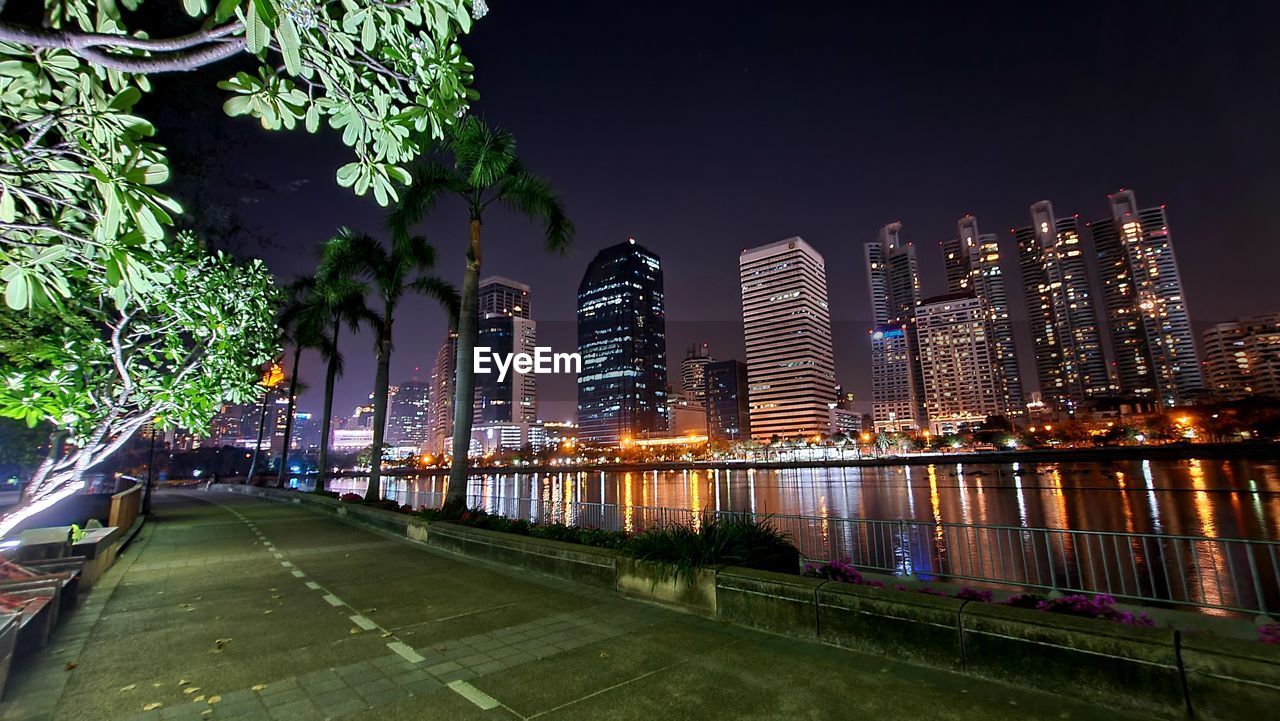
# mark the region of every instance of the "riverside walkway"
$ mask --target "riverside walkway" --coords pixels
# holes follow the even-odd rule
[[[17,668],[0,709],[4,721],[202,720],[439,719],[943,719],[1141,719],[1051,695],[814,644],[758,633],[627,600],[609,593],[486,565],[384,537],[293,506],[226,494],[158,492],[154,519],[55,634],[49,647]]]

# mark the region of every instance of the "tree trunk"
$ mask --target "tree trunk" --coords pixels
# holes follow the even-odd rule
[[[389,388],[389,363],[392,350],[392,327],[394,307],[389,302],[385,307],[385,314],[379,330],[376,349],[377,365],[374,393],[373,434],[369,481],[365,496],[366,502],[378,501],[381,497],[380,478],[387,412]]]
[[[335,318],[333,333],[332,346],[327,364],[324,396],[321,434],[317,473],[314,489],[315,492],[324,492],[326,488],[326,481],[328,470],[328,459],[330,443],[332,410],[338,363],[338,339],[340,328],[340,320]]]
[[[478,285],[481,266],[481,220],[473,217],[470,226],[470,241],[459,312],[455,384],[454,422],[451,467],[444,505],[445,510],[460,513],[466,509],[469,471],[469,451],[473,421],[475,381],[473,359],[474,349],[478,339]]]
[[[287,408],[287,414],[281,458],[277,481],[277,487],[285,488],[288,474],[288,465],[297,389],[299,378],[299,369],[302,350],[301,345],[295,345]]]
[[[257,435],[257,439],[249,470],[246,478],[245,485],[253,485],[254,478],[261,453],[261,449],[265,427],[266,413],[272,394],[272,388],[266,388],[260,412]]]

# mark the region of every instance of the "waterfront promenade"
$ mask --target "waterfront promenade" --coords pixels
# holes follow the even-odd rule
[[[49,648],[18,669],[0,709],[5,721],[236,719],[589,719],[1140,719],[1055,696],[814,644],[757,633],[620,598],[614,594],[465,560],[358,529],[300,508],[227,494],[161,492],[156,497],[156,517],[59,630]]]

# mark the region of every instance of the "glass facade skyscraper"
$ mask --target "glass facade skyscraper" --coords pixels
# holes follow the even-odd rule
[[[749,439],[751,434],[748,394],[747,365],[739,361],[727,360],[704,365],[704,387],[705,391],[708,435],[712,440],[737,441]]]
[[[578,439],[587,443],[616,444],[622,440],[663,433],[667,430],[666,386],[667,372],[663,276],[659,257],[633,240],[600,250],[589,265],[580,284],[577,297],[578,348],[583,366],[578,379]]]
[[[502,356],[513,353],[533,354],[536,347],[536,324],[531,317],[531,299],[528,285],[494,275],[482,280],[478,289],[479,321],[477,347],[489,348],[489,352]],[[537,416],[537,390],[535,373],[520,373],[513,365],[501,381],[497,372],[477,374],[474,401],[474,418],[476,423],[505,422],[534,422]]]

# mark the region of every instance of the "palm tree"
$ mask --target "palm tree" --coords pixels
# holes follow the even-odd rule
[[[323,314],[327,328],[321,335],[319,348],[321,356],[326,364],[326,373],[321,430],[321,442],[317,463],[317,476],[314,492],[322,493],[326,490],[334,392],[337,378],[343,374],[344,360],[339,350],[339,338],[344,324],[355,333],[362,323],[371,323],[375,315],[366,305],[367,286],[357,280],[336,274],[331,270],[341,259],[325,257],[324,253],[336,253],[342,245],[329,242],[322,247],[322,260],[314,295],[316,311]]]
[[[395,311],[406,293],[418,293],[435,299],[443,305],[451,317],[456,315],[459,302],[457,291],[448,283],[430,273],[435,265],[435,249],[422,237],[395,233],[389,253],[381,242],[369,236],[344,229],[326,247],[324,274],[339,278],[359,277],[368,281],[376,298],[382,302],[382,312],[372,314],[371,323],[375,331],[375,351],[377,367],[373,392],[374,400],[372,459],[368,487],[364,498],[370,502],[379,500],[381,462],[388,404],[390,359],[393,348],[393,330]]]
[[[286,288],[286,301],[278,316],[278,322],[286,342],[292,345],[293,351],[282,453],[277,479],[277,487],[285,487],[288,474],[289,453],[292,436],[295,406],[300,376],[301,355],[304,348],[319,347],[322,341],[324,320],[317,311],[315,292],[316,282],[314,278],[299,277]]]
[[[481,234],[484,212],[495,202],[544,226],[544,240],[547,250],[560,254],[567,253],[575,231],[550,183],[525,169],[516,156],[516,141],[509,132],[489,127],[476,117],[467,117],[457,124],[442,149],[453,157],[450,164],[434,161],[420,167],[389,218],[393,232],[403,234],[433,208],[441,196],[453,195],[465,202],[469,215],[469,235],[458,328],[452,460],[444,507],[456,513],[465,509],[468,474],[468,454],[473,418],[474,377],[472,357],[478,337],[478,286],[482,262]]]

